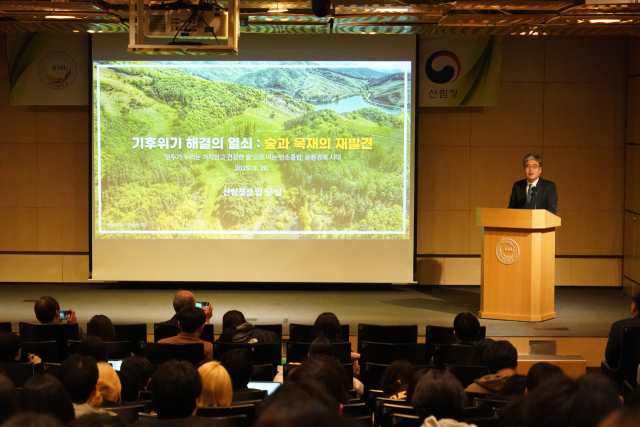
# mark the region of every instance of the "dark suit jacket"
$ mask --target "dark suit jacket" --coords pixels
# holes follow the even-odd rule
[[[556,186],[553,182],[539,178],[538,182],[535,188],[538,190],[537,195],[532,198],[529,204],[527,204],[527,198],[526,194],[527,184],[527,179],[515,182],[513,186],[508,208],[513,209],[545,209],[554,214],[557,214],[558,204],[558,196]]]
[[[617,368],[620,360],[623,329],[624,326],[640,326],[640,317],[636,316],[636,317],[629,318],[617,321],[612,324],[605,352],[605,358],[608,365],[612,368]]]
[[[172,318],[166,321],[160,323],[161,325],[178,326],[178,316],[176,313]]]

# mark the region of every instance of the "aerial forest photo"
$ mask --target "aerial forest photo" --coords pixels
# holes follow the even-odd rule
[[[192,239],[405,239],[409,238],[411,126],[411,62],[246,62],[230,61],[204,62],[168,61],[164,62],[94,61],[94,177],[97,238]]]

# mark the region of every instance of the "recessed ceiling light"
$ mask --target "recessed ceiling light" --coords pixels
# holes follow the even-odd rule
[[[46,18],[44,19],[76,19],[76,17],[74,16],[56,15],[49,15],[44,17]]]
[[[590,19],[589,22],[593,24],[594,23],[618,23],[622,20],[618,19]]]
[[[381,8],[374,10],[377,12],[386,12],[390,13],[397,12],[403,13],[401,12],[407,12],[407,9],[403,8]]]
[[[88,33],[95,33],[95,31],[93,30],[87,30]]]

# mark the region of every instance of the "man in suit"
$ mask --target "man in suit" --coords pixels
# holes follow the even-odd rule
[[[605,358],[608,365],[612,368],[617,368],[620,360],[622,339],[623,327],[627,325],[632,326],[640,326],[640,292],[633,297],[633,301],[631,304],[631,318],[624,319],[617,321],[612,324],[605,352]]]
[[[513,186],[508,208],[513,209],[545,209],[554,214],[557,214],[558,202],[558,196],[556,186],[553,182],[540,178],[542,170],[542,161],[541,156],[531,153],[524,157],[523,163],[526,179],[516,182]]]
[[[195,297],[192,292],[182,290],[175,293],[173,301],[173,306],[175,314],[172,318],[159,324],[165,325],[178,326],[178,313],[183,309],[189,307],[196,307],[196,302]],[[212,316],[212,304],[209,302],[207,307],[205,311],[206,319],[205,324],[210,324],[210,319]]]

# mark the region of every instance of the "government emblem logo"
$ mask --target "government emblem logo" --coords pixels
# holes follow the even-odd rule
[[[518,259],[520,251],[517,243],[512,239],[507,238],[502,240],[497,244],[496,251],[496,255],[498,259],[501,263],[509,265],[514,263]]]

